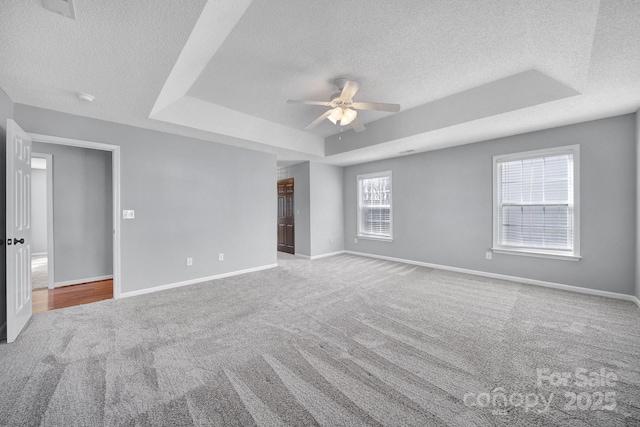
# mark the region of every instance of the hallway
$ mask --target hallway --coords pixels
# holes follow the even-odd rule
[[[52,290],[46,289],[34,289],[32,292],[32,313],[39,313],[56,309],[68,307],[100,301],[113,298],[113,280],[105,280],[96,282],[60,287]]]

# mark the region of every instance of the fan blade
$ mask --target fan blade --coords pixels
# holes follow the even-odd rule
[[[331,109],[329,110],[320,116],[315,120],[311,123],[304,128],[306,129],[311,129],[315,127],[330,115],[333,110]]]
[[[356,117],[351,123],[351,125],[355,132],[360,132],[365,130],[365,127],[361,121]]]
[[[287,100],[287,103],[294,104],[316,105],[327,106],[331,106],[330,102],[320,101],[315,101],[295,100]]]
[[[340,95],[340,98],[351,100],[355,94],[356,94],[359,89],[359,85],[357,82],[353,81],[347,80],[344,86]]]
[[[352,107],[356,109],[367,110],[371,110],[391,112],[400,112],[400,105],[398,104],[381,103],[361,102],[353,102]]]

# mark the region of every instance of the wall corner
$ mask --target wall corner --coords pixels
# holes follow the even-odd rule
[[[636,216],[635,214],[636,222],[636,243],[635,266],[635,295],[638,300],[640,300],[640,109],[635,113],[636,135],[635,133],[636,142],[635,146],[636,150],[636,160],[635,164],[636,168]]]

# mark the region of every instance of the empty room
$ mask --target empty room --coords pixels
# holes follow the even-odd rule
[[[640,2],[632,0],[480,0],[476,1],[288,0],[16,0],[0,2],[0,189],[0,225],[0,425],[15,426],[548,426],[640,426]]]

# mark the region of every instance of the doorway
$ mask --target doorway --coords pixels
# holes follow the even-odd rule
[[[47,153],[51,165],[55,164],[48,181],[52,183],[48,208],[50,218],[47,225],[42,219],[45,210],[39,199],[46,199],[40,183],[42,171],[37,168],[41,155],[34,153],[32,157],[32,234],[31,239],[34,255],[32,259],[32,301],[34,313],[113,298],[113,244],[112,173],[112,153],[87,147],[71,146],[64,144],[50,143],[44,144],[34,137],[32,151]],[[46,268],[52,273],[55,264],[55,276],[50,278],[49,283],[42,283],[42,270]],[[45,250],[45,228],[51,237],[56,236],[56,243]],[[56,263],[51,259],[55,253]],[[61,250],[57,254],[54,249]]]
[[[285,253],[295,254],[295,232],[294,209],[294,178],[279,180],[277,183],[278,210],[277,237],[277,250]]]
[[[54,289],[53,218],[53,156],[50,154],[32,153],[31,160],[31,206],[32,249],[31,260],[32,273],[31,277],[32,289]]]
[[[120,207],[120,146],[38,134],[28,134],[12,119],[7,120],[6,168],[7,190],[6,198],[7,226],[6,254],[7,264],[7,293],[6,304],[7,322],[0,329],[6,330],[7,343],[14,342],[33,314],[31,282],[31,168],[32,142],[38,142],[106,151],[110,153],[111,164],[109,168],[112,194],[111,198],[111,222],[108,226],[107,239],[112,242],[112,250],[106,256],[112,259],[112,271],[109,297],[119,298],[121,294],[121,251],[120,218],[118,214]],[[46,288],[44,292],[57,292]]]
[[[77,284],[65,283],[64,278],[54,285],[55,289],[49,288],[49,302],[53,299],[61,300],[63,294],[69,294],[73,289],[74,297],[79,297],[89,302],[106,298],[119,298],[121,293],[120,224],[120,218],[118,214],[120,209],[120,147],[114,145],[39,134],[30,134],[33,142],[83,148],[108,152],[110,157],[111,211],[109,229],[109,238],[112,242],[112,250],[109,256],[112,260],[112,277],[92,277],[91,283]],[[53,226],[48,230],[50,237],[48,254],[54,255],[53,244]],[[51,265],[49,274],[53,276],[53,270]],[[50,282],[54,283],[54,278],[50,277]],[[54,168],[52,160],[50,169]],[[53,216],[51,212],[51,221],[53,224]],[[51,257],[48,261],[53,265]],[[53,194],[51,195],[53,204]],[[51,191],[53,193],[53,185]],[[64,286],[68,284],[72,286]]]

